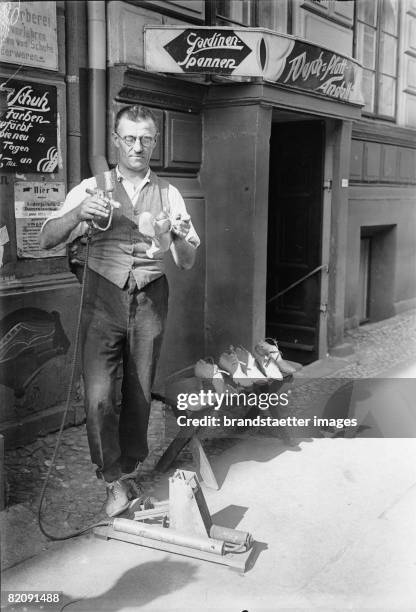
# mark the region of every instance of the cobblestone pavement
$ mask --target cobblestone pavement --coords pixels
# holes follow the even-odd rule
[[[301,383],[293,389],[289,406],[284,414],[297,416],[324,413],[326,405],[330,409],[331,399],[335,397],[338,404],[348,404],[352,388],[352,382],[356,379],[371,379],[391,370],[396,366],[416,358],[416,311],[412,310],[383,321],[365,325],[345,333],[345,341],[353,344],[354,352],[350,358],[340,361],[340,365],[334,371],[323,376],[307,378],[297,382]],[[342,406],[338,407],[342,414]]]
[[[293,388],[290,406],[281,416],[292,414],[301,415],[311,410],[311,397],[315,395],[316,403],[324,404],[320,394],[325,393],[325,400],[349,379],[375,376],[398,364],[416,358],[416,311],[410,311],[378,323],[366,325],[346,333],[346,340],[354,345],[355,352],[352,357],[339,361],[340,369],[325,376],[325,383],[322,387],[322,378],[306,378]],[[8,507],[2,514],[3,543],[2,560],[3,568],[11,566],[54,544],[41,534],[37,525],[37,510],[40,492],[48,470],[56,441],[56,434],[49,434],[26,446],[17,448],[6,452],[5,462],[8,487]],[[49,532],[60,535],[79,529],[105,518],[103,507],[105,496],[105,487],[96,477],[89,456],[85,425],[64,429],[60,448],[51,475],[42,513],[44,525]],[[169,410],[159,402],[153,402],[149,438],[150,455],[142,467],[141,478],[146,495],[151,496],[161,477],[153,468],[177,430],[176,422]],[[244,433],[235,433],[231,436],[221,431],[205,443],[208,455],[220,454],[226,448],[236,443],[236,437],[251,435],[277,435],[282,437],[282,431],[254,428]],[[172,468],[191,466],[192,458],[189,451],[185,448]]]

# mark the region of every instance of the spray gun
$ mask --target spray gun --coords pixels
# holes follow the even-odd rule
[[[90,195],[96,195],[104,201],[107,210],[109,214],[109,216],[105,227],[101,226],[96,220],[92,219],[89,223],[90,226],[100,231],[107,231],[111,226],[114,209],[120,208],[120,203],[113,199],[112,194],[114,187],[111,171],[105,171],[104,174],[105,189],[100,189],[97,187],[93,189],[86,189],[86,192]]]

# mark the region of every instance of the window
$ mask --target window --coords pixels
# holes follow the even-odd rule
[[[364,112],[394,120],[396,111],[398,48],[399,0],[356,0],[356,56],[363,66],[363,93],[365,101]]]
[[[244,26],[254,25],[254,0],[218,0],[216,6],[216,11],[217,23],[221,25],[246,25]]]
[[[280,0],[278,3],[271,0],[259,0],[257,4],[257,26],[267,28],[279,32],[288,32],[288,6],[286,0]]]
[[[288,32],[289,10],[289,0],[207,0],[206,5],[206,25],[216,25],[234,27],[248,26],[255,27],[262,27],[277,31],[284,32]]]

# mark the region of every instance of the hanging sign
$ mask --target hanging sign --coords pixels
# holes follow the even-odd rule
[[[145,26],[145,66],[148,71],[182,74],[187,73],[219,74],[233,76],[259,77],[286,87],[295,88],[340,101],[363,105],[363,99],[361,91],[362,69],[359,63],[353,59],[332,51],[293,37],[259,28],[238,28],[162,26]]]
[[[65,246],[59,245],[53,249],[47,250],[41,249],[39,242],[39,235],[43,224],[48,217],[60,208],[65,198],[65,184],[61,182],[35,182],[24,181],[15,183],[15,207],[17,254],[18,258],[45,258],[65,255],[66,251]]]
[[[56,12],[56,1],[37,1],[25,2],[18,0],[13,2],[5,1],[0,3],[0,61],[52,70],[58,70],[58,58]]]
[[[57,137],[57,88],[54,86],[19,80],[3,80],[0,84],[0,88],[3,83],[7,93],[7,108],[0,117],[0,168],[4,171],[23,173],[33,172],[37,173],[50,173],[56,171],[58,164]]]

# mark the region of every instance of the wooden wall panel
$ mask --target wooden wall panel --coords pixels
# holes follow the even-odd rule
[[[351,149],[350,172],[350,181],[362,181],[363,173],[363,150],[364,142],[357,140],[351,140]]]
[[[401,148],[399,154],[399,177],[400,181],[406,183],[415,181],[416,157],[416,151],[412,149]]]
[[[378,181],[380,174],[381,148],[381,144],[377,143],[369,142],[364,143],[363,168],[363,181]]]
[[[352,140],[351,148],[350,171],[350,181],[354,183],[387,183],[391,184],[416,183],[416,150],[409,147],[398,146],[390,144],[384,144],[373,142],[366,142],[359,140]]]
[[[198,170],[202,159],[202,130],[201,117],[198,115],[190,115],[183,113],[166,111],[166,128],[165,151],[165,169],[173,169]]]
[[[394,182],[397,176],[398,154],[398,148],[394,146],[390,145],[383,145],[382,149],[381,162],[381,173],[380,177],[381,181]]]

